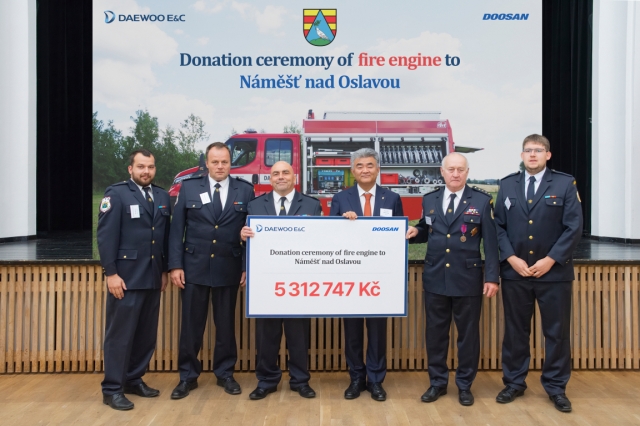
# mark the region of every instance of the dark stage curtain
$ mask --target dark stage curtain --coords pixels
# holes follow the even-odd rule
[[[61,230],[90,230],[92,222],[92,152],[91,148],[92,88],[92,2],[88,0],[39,0],[37,24],[38,96],[38,234]],[[586,233],[590,232],[591,146],[591,29],[593,0],[543,0],[543,133],[551,140],[553,155],[550,166],[555,169],[573,174],[583,200]]]
[[[54,231],[78,231],[91,229],[92,187],[92,130],[92,0],[37,0],[37,230],[40,237]]]
[[[549,166],[556,170],[572,174],[576,179],[583,206],[585,233],[590,235],[591,225],[591,196],[592,165],[591,120],[592,92],[591,82],[592,64],[592,24],[593,0],[543,0],[543,133],[551,141],[552,155]]]

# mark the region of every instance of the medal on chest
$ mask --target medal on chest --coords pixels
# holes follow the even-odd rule
[[[467,230],[467,226],[466,224],[462,224],[460,229],[462,234],[460,238],[460,241],[464,243],[465,241],[466,243],[466,238],[465,234]]]

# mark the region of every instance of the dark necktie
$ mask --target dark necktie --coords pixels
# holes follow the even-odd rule
[[[288,213],[286,213],[285,203],[286,197],[281,197],[280,200],[280,207],[279,211],[278,216],[284,216]]]
[[[454,201],[456,197],[456,193],[452,193],[450,196],[450,202],[447,208],[446,214],[445,216],[448,223],[451,223],[452,217],[453,219],[454,207]]]
[[[529,178],[529,182],[527,190],[527,205],[530,207],[532,203],[533,199],[535,195],[535,185],[536,179],[533,175]]]
[[[214,219],[219,219],[222,214],[222,206],[220,194],[220,189],[221,185],[219,183],[215,183],[215,188],[213,194],[213,205]]]
[[[153,213],[153,200],[150,194],[150,188],[151,187],[147,186],[142,188],[145,194],[145,198],[147,201],[151,212]]]

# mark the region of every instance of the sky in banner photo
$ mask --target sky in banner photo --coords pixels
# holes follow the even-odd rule
[[[330,5],[289,0],[271,2],[214,0],[96,0],[93,4],[94,49],[93,108],[104,122],[112,119],[115,127],[128,135],[136,111],[145,109],[158,120],[160,128],[178,127],[191,113],[203,119],[210,137],[196,148],[203,149],[207,142],[225,141],[233,129],[240,132],[249,127],[268,132],[279,132],[293,121],[300,125],[311,108],[319,119],[325,111],[441,111],[441,119],[449,119],[456,145],[481,147],[485,150],[469,155],[471,179],[499,178],[518,169],[520,145],[525,135],[541,132],[542,84],[542,0],[489,0],[470,2],[466,0],[380,1],[353,1]],[[396,80],[400,88],[342,88],[339,83],[360,78]],[[298,88],[254,88],[244,82],[281,77],[290,83],[298,76]],[[394,57],[441,57],[440,66],[394,66]],[[227,56],[250,59],[238,66],[202,66],[203,59]],[[309,57],[315,64],[300,66],[264,65],[276,57]],[[320,9],[326,12],[314,19],[305,35],[303,9]],[[326,81],[333,78],[334,88],[307,88],[307,79]],[[329,58],[331,65],[318,66],[316,57]],[[367,66],[361,61],[376,56]]]

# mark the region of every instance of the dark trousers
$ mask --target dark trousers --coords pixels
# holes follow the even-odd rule
[[[181,381],[194,382],[199,376],[202,369],[201,363],[198,359],[198,354],[202,346],[204,329],[206,325],[210,295],[213,309],[213,318],[216,329],[215,344],[213,359],[213,371],[217,378],[226,378],[232,376],[237,359],[237,349],[235,335],[235,311],[237,295],[239,286],[212,287],[192,284],[186,284],[185,289],[181,291],[182,303],[182,320],[179,347],[179,369]]]
[[[502,280],[502,289],[505,319],[505,332],[502,351],[503,383],[519,390],[523,390],[527,387],[525,382],[530,360],[530,343],[531,321],[534,310],[534,303],[537,298],[540,310],[543,333],[545,337],[545,357],[542,371],[541,382],[548,395],[564,394],[571,372],[570,331],[572,282],[536,282],[524,280],[520,281]]]
[[[106,319],[104,347],[104,368],[105,376],[101,385],[104,396],[122,392],[125,385],[136,385],[142,382],[142,377],[145,373],[156,346],[161,290],[125,290],[123,299],[118,299],[108,292],[106,304]]]
[[[288,363],[290,379],[289,384],[293,387],[308,384],[310,377],[308,366],[308,352],[310,336],[310,319],[306,318],[256,318],[256,376],[258,380],[258,388],[272,388],[277,386],[281,379],[282,372],[277,363],[281,340],[284,328],[289,357]]]
[[[387,327],[387,318],[372,317],[372,318],[343,318],[345,338],[345,355],[347,364],[349,368],[349,373],[352,381],[368,379],[368,383],[383,383],[386,373],[386,349]],[[365,321],[366,322],[368,343],[366,355],[366,366],[363,360],[364,332]]]
[[[461,390],[469,390],[476,376],[478,367],[480,350],[479,331],[479,324],[482,302],[482,296],[451,297],[424,291],[426,318],[426,345],[428,360],[428,369],[431,386],[447,387],[449,376],[447,361],[450,327],[452,315],[458,332],[457,346],[458,350],[458,366],[455,379],[457,387]]]

